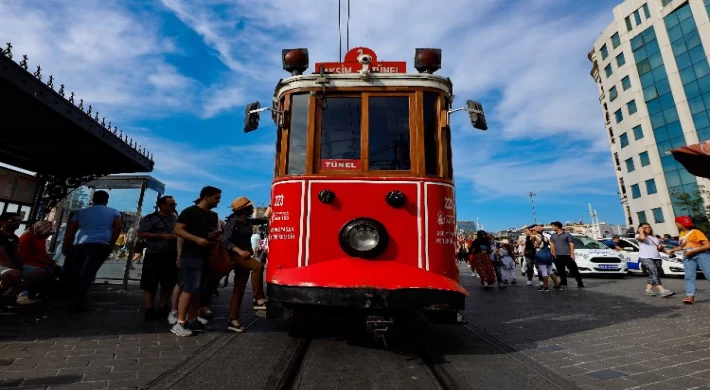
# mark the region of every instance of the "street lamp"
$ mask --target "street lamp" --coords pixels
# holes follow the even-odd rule
[[[532,205],[532,209],[534,221],[534,224],[536,224],[536,215],[535,211],[534,198],[536,195],[534,192],[530,192],[528,195],[531,199]]]

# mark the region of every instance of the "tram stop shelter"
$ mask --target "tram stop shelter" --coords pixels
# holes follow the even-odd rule
[[[32,202],[27,223],[45,218],[54,207],[74,189],[92,180],[112,174],[151,172],[154,165],[150,154],[105,121],[93,107],[77,97],[51,76],[43,75],[41,66],[29,66],[27,56],[13,56],[11,43],[6,49],[0,49],[0,162],[35,173],[37,189]]]
[[[710,141],[706,141],[701,143],[687,146],[684,146],[670,151],[676,161],[683,165],[688,172],[696,176],[710,179]]]

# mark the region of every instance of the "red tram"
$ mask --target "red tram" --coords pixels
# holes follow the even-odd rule
[[[343,62],[316,64],[314,74],[302,74],[309,66],[308,49],[287,49],[282,52],[283,68],[292,74],[276,85],[272,107],[261,107],[258,102],[247,105],[244,132],[258,128],[260,111],[270,110],[277,127],[275,169],[271,199],[272,213],[269,229],[269,256],[266,274],[268,289],[267,318],[283,318],[293,311],[306,308],[361,310],[370,313],[422,311],[455,320],[457,311],[463,309],[466,291],[458,282],[459,275],[455,257],[456,217],[449,120],[450,112],[468,110],[473,127],[486,131],[487,125],[481,104],[469,100],[466,107],[452,110],[452,84],[450,79],[433,74],[441,65],[441,51],[437,49],[415,49],[415,67],[420,73],[406,73],[406,62],[381,62],[372,50],[361,46],[348,51]]]

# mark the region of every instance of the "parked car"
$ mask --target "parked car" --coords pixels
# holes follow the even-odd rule
[[[620,247],[624,250],[617,252],[623,254],[627,264],[628,272],[632,274],[646,274],[646,272],[639,260],[639,247],[637,239],[627,238],[620,238],[619,243]],[[680,254],[672,257],[664,253],[661,253],[662,265],[662,275],[673,276],[684,276],[684,268]],[[600,240],[603,244],[606,239]],[[673,249],[667,247],[665,249]]]
[[[575,233],[571,233],[574,243],[575,260],[578,266],[580,273],[584,274],[607,275],[617,275],[623,277],[628,271],[626,259],[621,253],[611,249],[591,237],[584,235]],[[542,234],[549,240],[550,236],[546,231]],[[537,275],[537,269],[535,269],[535,275]]]

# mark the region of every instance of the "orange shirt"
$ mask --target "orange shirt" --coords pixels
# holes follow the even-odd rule
[[[701,242],[708,240],[706,236],[698,229],[694,229],[685,235],[680,237],[680,241],[681,243],[685,242],[685,247],[683,248],[687,250],[692,249],[698,248],[702,246]]]

